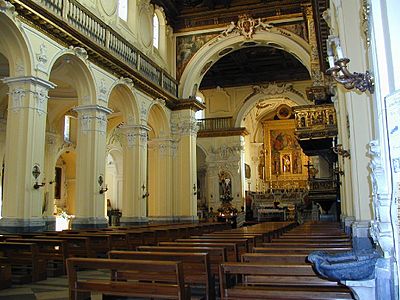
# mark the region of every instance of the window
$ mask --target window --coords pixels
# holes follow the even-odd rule
[[[119,18],[124,19],[122,20],[127,21],[128,17],[128,0],[119,0],[118,3],[118,14]]]
[[[198,110],[200,111],[196,111],[195,114],[195,119],[199,120],[200,119],[204,119],[204,110]],[[203,103],[203,99],[199,96],[196,96],[196,100],[202,103]]]
[[[153,16],[153,46],[158,49],[159,47],[159,33],[160,35],[159,28],[159,20],[157,15],[155,13]]]
[[[71,116],[67,115],[65,115],[64,120],[64,131],[63,136],[64,134],[64,141],[69,142],[70,142],[70,136],[71,120]]]

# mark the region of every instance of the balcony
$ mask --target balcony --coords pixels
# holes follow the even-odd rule
[[[245,128],[241,127],[234,127],[234,121],[232,117],[222,117],[220,118],[212,118],[198,119],[197,124],[199,128],[198,137],[205,137],[226,136],[244,135],[248,134]]]
[[[147,93],[155,97],[160,97],[169,100],[177,100],[178,84],[175,79],[146,56],[99,18],[90,11],[75,0],[11,0],[20,16],[42,29],[55,40],[67,47],[72,46],[85,48],[89,54],[89,59],[98,64],[117,76],[130,78],[140,88]]]

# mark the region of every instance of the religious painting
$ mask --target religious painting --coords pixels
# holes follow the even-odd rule
[[[265,152],[269,154],[265,157],[266,173],[266,180],[276,180],[282,176],[290,179],[303,180],[308,174],[304,168],[307,158],[303,153],[301,148],[294,134],[294,130],[295,120],[279,120],[271,121],[273,120],[263,122],[265,135],[264,140],[264,144],[267,148]]]
[[[218,33],[205,33],[201,34],[182,36],[178,36],[176,39],[176,65],[177,79],[179,80],[186,66],[190,60],[199,49],[205,44],[212,39],[218,35]]]

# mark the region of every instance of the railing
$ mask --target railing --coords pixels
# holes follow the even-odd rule
[[[28,5],[33,3],[38,4],[57,17],[88,38],[102,48],[105,49],[124,63],[130,68],[136,70],[139,74],[171,95],[177,97],[177,81],[165,71],[147,57],[114,30],[85,7],[75,0],[19,0]]]
[[[223,130],[232,129],[234,124],[233,123],[233,118],[231,117],[225,117],[221,118],[213,118],[199,119],[197,120],[197,124],[199,127],[199,131],[206,131]]]
[[[329,178],[330,179],[313,179],[309,181],[309,183],[310,191],[314,192],[318,192],[331,191],[336,190],[337,186],[337,181]]]

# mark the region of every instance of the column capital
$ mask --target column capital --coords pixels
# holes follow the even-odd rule
[[[178,142],[173,139],[169,138],[159,138],[155,139],[149,140],[148,144],[150,149],[158,149],[159,152],[161,156],[166,156],[170,155],[175,156],[177,152],[177,143]]]
[[[123,142],[125,144],[129,147],[127,148],[132,148],[133,146],[138,145],[144,148],[147,142],[147,133],[152,129],[148,126],[146,125],[142,125],[138,124],[140,125],[123,125],[119,127],[120,132],[122,133],[124,137]],[[138,141],[139,143],[136,142]]]
[[[21,76],[17,77],[6,77],[1,80],[6,84],[10,86],[12,85],[23,84],[29,84],[38,85],[44,88],[47,88],[47,90],[52,89],[54,89],[57,85],[51,82],[41,78],[34,76]]]
[[[98,132],[102,135],[106,135],[107,121],[107,115],[113,111],[106,107],[99,105],[94,104],[92,105],[82,105],[72,109],[78,113],[78,118],[80,122],[80,129],[83,133],[92,132]]]
[[[48,90],[56,87],[55,83],[33,76],[22,76],[20,77],[7,77],[1,80],[9,86],[10,103],[9,107],[9,111],[17,113],[23,110],[29,109],[34,110],[40,115],[47,114],[47,110]]]

